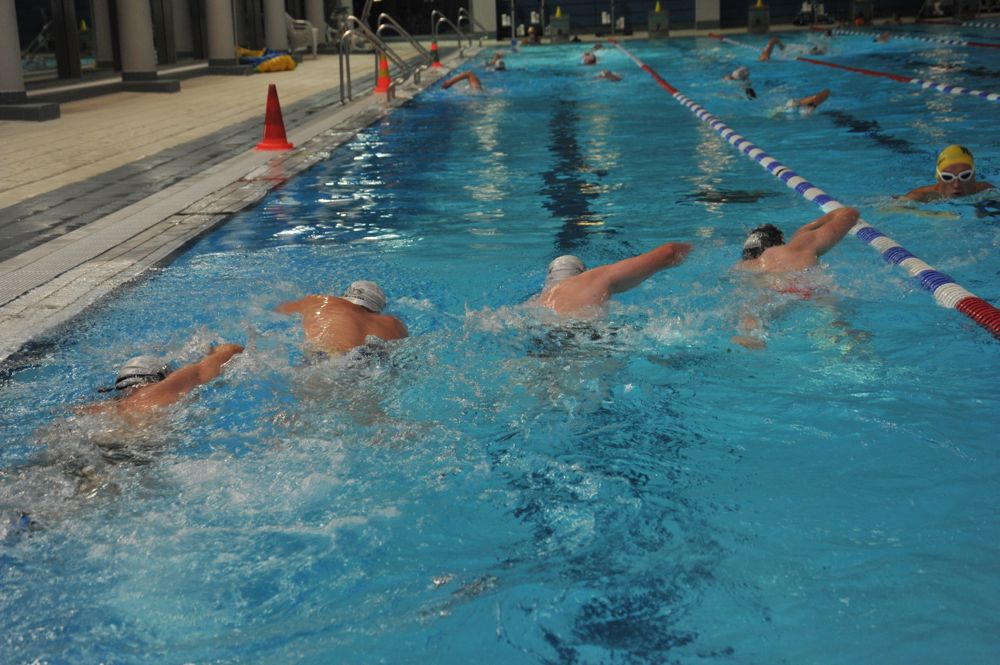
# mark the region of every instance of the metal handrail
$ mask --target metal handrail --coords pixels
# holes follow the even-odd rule
[[[376,35],[380,37],[383,29],[389,27],[395,30],[398,34],[406,39],[410,45],[412,45],[426,60],[428,65],[433,64],[433,57],[429,51],[418,42],[393,18],[387,13],[381,13],[378,18],[378,26],[376,30]]]
[[[484,37],[488,38],[490,34],[488,30],[471,15],[464,7],[460,7],[458,13],[458,17],[455,23],[460,26],[463,18],[470,22],[471,25],[478,27],[483,37],[480,38],[480,45],[481,47],[482,38]]]
[[[373,33],[369,27],[360,21],[357,17],[350,15],[344,20],[347,25],[352,25],[356,27],[347,30],[341,35],[339,52],[340,88],[340,96],[342,105],[353,100],[350,69],[351,39],[355,34],[360,34],[374,45],[376,61],[375,70],[377,76],[379,63],[378,58],[383,55],[394,63],[403,73],[402,81],[408,78],[413,72],[413,68],[393,50],[378,36]],[[345,72],[346,70],[346,94],[345,98]],[[345,69],[345,51],[347,56]]]
[[[438,26],[443,22],[448,24],[456,33],[458,37],[458,44],[459,54],[462,55],[463,51],[461,43],[463,38],[468,40],[470,48],[473,44],[471,39],[454,23],[448,19],[438,10],[433,10],[431,14],[432,30],[432,40],[437,41]],[[434,21],[435,15],[439,17],[437,21]]]

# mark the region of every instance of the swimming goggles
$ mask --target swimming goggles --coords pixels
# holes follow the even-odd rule
[[[963,181],[970,181],[975,173],[975,168],[970,168],[956,174],[945,171],[938,171],[938,176],[944,183],[951,182],[956,179]]]

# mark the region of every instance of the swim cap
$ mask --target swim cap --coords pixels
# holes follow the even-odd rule
[[[506,70],[506,68],[504,60],[500,59],[495,62],[493,66],[495,71],[501,71]]]
[[[750,72],[749,68],[745,66],[740,66],[731,73],[730,76],[733,80],[745,80],[749,78]]]
[[[374,282],[370,281],[355,281],[344,292],[342,298],[367,309],[375,313],[380,313],[386,304],[386,298],[384,293],[380,287]]]
[[[758,258],[767,248],[784,244],[783,234],[780,229],[770,224],[766,224],[756,228],[751,231],[743,245],[742,256],[742,260],[750,260]]]
[[[115,390],[121,390],[131,387],[155,383],[163,380],[171,372],[169,365],[161,359],[151,356],[138,356],[127,361],[120,369],[115,384]]]
[[[548,267],[546,282],[546,286],[551,286],[563,280],[583,273],[586,269],[583,263],[578,257],[571,255],[562,255],[551,262]]]
[[[942,150],[937,159],[936,173],[939,173],[946,168],[955,164],[967,164],[974,168],[974,159],[972,153],[964,146],[953,144]]]

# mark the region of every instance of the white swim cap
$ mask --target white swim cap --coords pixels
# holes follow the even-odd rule
[[[355,281],[344,292],[342,298],[367,309],[375,313],[380,313],[383,309],[386,303],[386,298],[384,293],[380,287],[374,282],[370,281]]]
[[[571,255],[562,255],[551,262],[548,267],[546,282],[546,286],[551,286],[567,278],[582,274],[586,269],[583,263],[578,257]]]
[[[151,356],[138,356],[127,361],[120,369],[115,384],[115,390],[121,390],[131,387],[154,383],[164,380],[171,370],[168,363],[159,358]]]
[[[749,68],[745,66],[740,66],[731,73],[730,77],[735,80],[745,80],[749,78],[750,72]]]

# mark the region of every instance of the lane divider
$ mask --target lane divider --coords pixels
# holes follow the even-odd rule
[[[890,39],[916,40],[954,45],[987,48],[1000,48],[1000,43],[971,41],[934,37],[930,37],[889,33]],[[872,38],[876,37],[880,34],[872,31],[858,31],[839,29],[834,29],[830,31],[834,35],[860,36]],[[812,27],[811,30],[827,32],[828,28]]]
[[[985,22],[977,21],[966,21],[961,23],[961,25],[970,27],[983,28],[996,29],[1000,29],[1000,23]]]
[[[1000,93],[994,93],[947,84],[867,69],[848,66],[801,56],[797,56],[793,60],[815,65],[820,65],[870,76],[884,78],[903,83],[914,84],[925,90],[932,90],[946,94],[961,95],[967,95],[993,102],[1000,103]],[[753,46],[728,38],[710,32],[708,36],[733,45],[756,50]]]
[[[993,102],[1000,103],[1000,93],[993,93],[925,80],[872,70],[857,68],[799,56],[796,60],[816,65],[820,65],[875,77],[881,77],[903,83],[915,84],[925,90],[932,90],[946,94],[961,95],[967,95]]]
[[[860,218],[850,233],[874,248],[888,262],[902,267],[942,306],[960,311],[1000,340],[1000,310],[957,284],[950,276],[935,269],[908,251],[896,242]],[[705,109],[683,95],[649,66],[615,40],[608,40],[646,72],[677,101],[692,112],[740,152],[754,161],[805,199],[816,204],[826,213],[844,207],[842,203],[791,170],[727,126]]]

